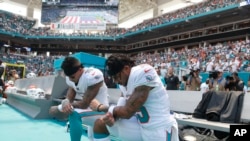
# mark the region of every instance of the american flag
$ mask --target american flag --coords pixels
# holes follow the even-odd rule
[[[88,18],[84,19],[80,17],[82,16],[68,16],[64,17],[61,21],[60,19],[60,23],[65,24],[96,24],[103,23],[103,22],[95,18]]]

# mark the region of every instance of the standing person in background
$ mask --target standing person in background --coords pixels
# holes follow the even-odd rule
[[[208,91],[209,91],[209,79],[206,80],[206,81],[201,84],[200,89],[202,93],[202,94]]]
[[[1,59],[0,62],[0,97],[2,97],[6,98],[6,95],[4,94],[5,84],[3,79],[2,76],[4,72],[4,68],[5,69],[3,64],[2,63]]]
[[[166,87],[166,83],[165,78],[161,75],[161,71],[160,67],[156,67],[158,68],[155,68],[157,73],[160,78],[162,83],[163,83],[164,87]]]
[[[2,99],[7,97],[4,93],[5,88],[5,84],[3,80],[4,79],[0,79],[0,106],[2,103]]]
[[[92,100],[97,100],[102,105],[108,106],[108,96],[107,87],[104,81],[103,73],[99,70],[95,68],[85,68],[80,62],[80,61],[73,57],[66,57],[62,63],[61,67],[66,75],[66,82],[69,87],[67,93],[66,99],[64,99],[60,105],[56,106],[52,106],[50,109],[50,115],[54,115],[62,113],[69,115],[70,133],[71,141],[80,141],[83,131],[82,126],[82,122],[86,124],[90,127],[94,126],[95,119],[99,118],[103,113],[98,112],[94,112],[89,116],[85,117],[85,112],[91,112],[92,110],[88,108]],[[76,95],[81,95],[82,99],[74,102]],[[97,111],[99,111],[100,105],[97,106]],[[87,131],[92,131],[92,128]]]
[[[238,73],[237,72],[233,72],[232,74],[232,78],[233,78],[229,84],[229,87],[226,87],[226,90],[229,91],[243,91],[244,89],[244,83],[239,77]]]
[[[165,80],[167,87],[166,89],[169,90],[178,90],[179,88],[179,78],[178,77],[174,75],[174,71],[173,67],[169,67],[167,73],[166,77],[165,75]]]
[[[5,67],[4,66],[2,63],[1,59],[0,62],[0,78],[3,79],[2,76],[4,72]]]
[[[188,76],[184,75],[183,74],[182,79],[180,83],[179,90],[186,90],[186,85],[187,77]]]
[[[197,68],[193,68],[195,69],[192,69],[188,77],[187,84],[187,90],[194,91],[198,91],[200,90],[201,80],[200,76],[199,75],[200,70]]]
[[[143,64],[135,66],[135,62],[126,56],[124,55],[111,55],[106,62],[106,66],[109,77],[110,76],[118,83],[123,95],[125,95],[125,99],[122,105],[118,106],[110,106],[105,116],[97,120],[94,127],[94,136],[96,141],[108,141],[109,139],[110,128],[118,130],[124,127],[127,123],[126,122],[120,123],[125,119],[129,119],[135,115],[136,115],[138,121],[132,125],[139,126],[139,130],[135,131],[137,136],[141,135],[143,141],[165,141],[169,138],[167,133],[171,133],[172,140],[178,141],[178,135],[177,122],[170,113],[170,104],[167,92],[162,83],[157,73],[153,67],[147,64]],[[124,134],[127,136],[133,136],[127,133],[131,132],[129,128],[118,133],[118,137]]]
[[[211,75],[209,83],[210,90],[221,91],[225,91],[226,82],[227,82],[226,78],[223,77],[223,75],[224,71],[221,69],[219,69],[215,71],[209,74],[211,74]]]

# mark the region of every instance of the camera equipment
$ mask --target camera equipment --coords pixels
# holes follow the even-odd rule
[[[235,82],[233,77],[229,75],[226,76],[226,81],[225,88],[228,89],[229,89],[229,91],[235,90],[236,89],[236,85],[237,85]]]
[[[190,70],[189,76],[194,76],[193,72],[194,74],[195,71],[194,70]]]
[[[213,71],[209,73],[209,78],[217,79],[216,78],[218,77],[218,73],[220,72],[217,71]]]
[[[226,75],[226,79],[227,81],[234,80],[234,78],[233,77],[228,75],[227,77]]]

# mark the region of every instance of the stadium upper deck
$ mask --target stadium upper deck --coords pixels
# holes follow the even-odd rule
[[[249,32],[249,22],[250,16],[249,6],[240,6],[240,1],[233,0],[231,1],[225,0],[220,3],[214,3],[222,1],[207,1],[200,4],[162,15],[153,19],[147,20],[140,24],[128,29],[118,29],[106,30],[106,32],[97,34],[75,33],[70,35],[66,35],[61,33],[48,32],[43,29],[26,29],[25,32],[10,32],[2,24],[2,42],[14,44],[22,44],[31,47],[33,51],[61,51],[63,47],[66,52],[75,52],[79,51],[96,52],[104,52],[108,53],[126,51],[129,53],[147,49],[173,47],[179,45],[183,46],[192,43],[196,43],[208,40],[223,40],[228,37],[233,38],[246,38]],[[7,25],[15,26],[22,25],[22,21],[21,23],[7,19]],[[6,18],[2,12],[2,19]],[[8,28],[12,30],[17,28]]]

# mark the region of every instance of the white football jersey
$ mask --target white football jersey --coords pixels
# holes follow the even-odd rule
[[[75,85],[75,83],[71,81],[70,81],[68,77],[66,77],[66,83],[76,91],[76,93],[82,96],[83,96],[86,91],[88,87],[96,84],[102,81],[104,81],[103,73],[98,69],[94,68],[84,68],[84,72],[81,76],[77,85]],[[108,105],[108,89],[105,83],[104,82],[102,88],[101,86],[98,93],[96,97],[97,100],[101,103],[105,105]]]
[[[153,88],[149,93],[148,97],[146,101],[143,105],[140,110],[140,112],[137,112],[137,117],[139,122],[143,128],[148,128],[152,129],[160,127],[164,127],[170,129],[172,125],[173,124],[169,123],[173,121],[168,121],[170,114],[170,106],[167,92],[162,83],[157,73],[153,67],[147,64],[142,64],[132,68],[130,74],[126,88],[121,86],[121,90],[123,94],[124,94],[128,97],[132,94],[135,88],[139,86],[144,86],[142,85],[153,87]]]

